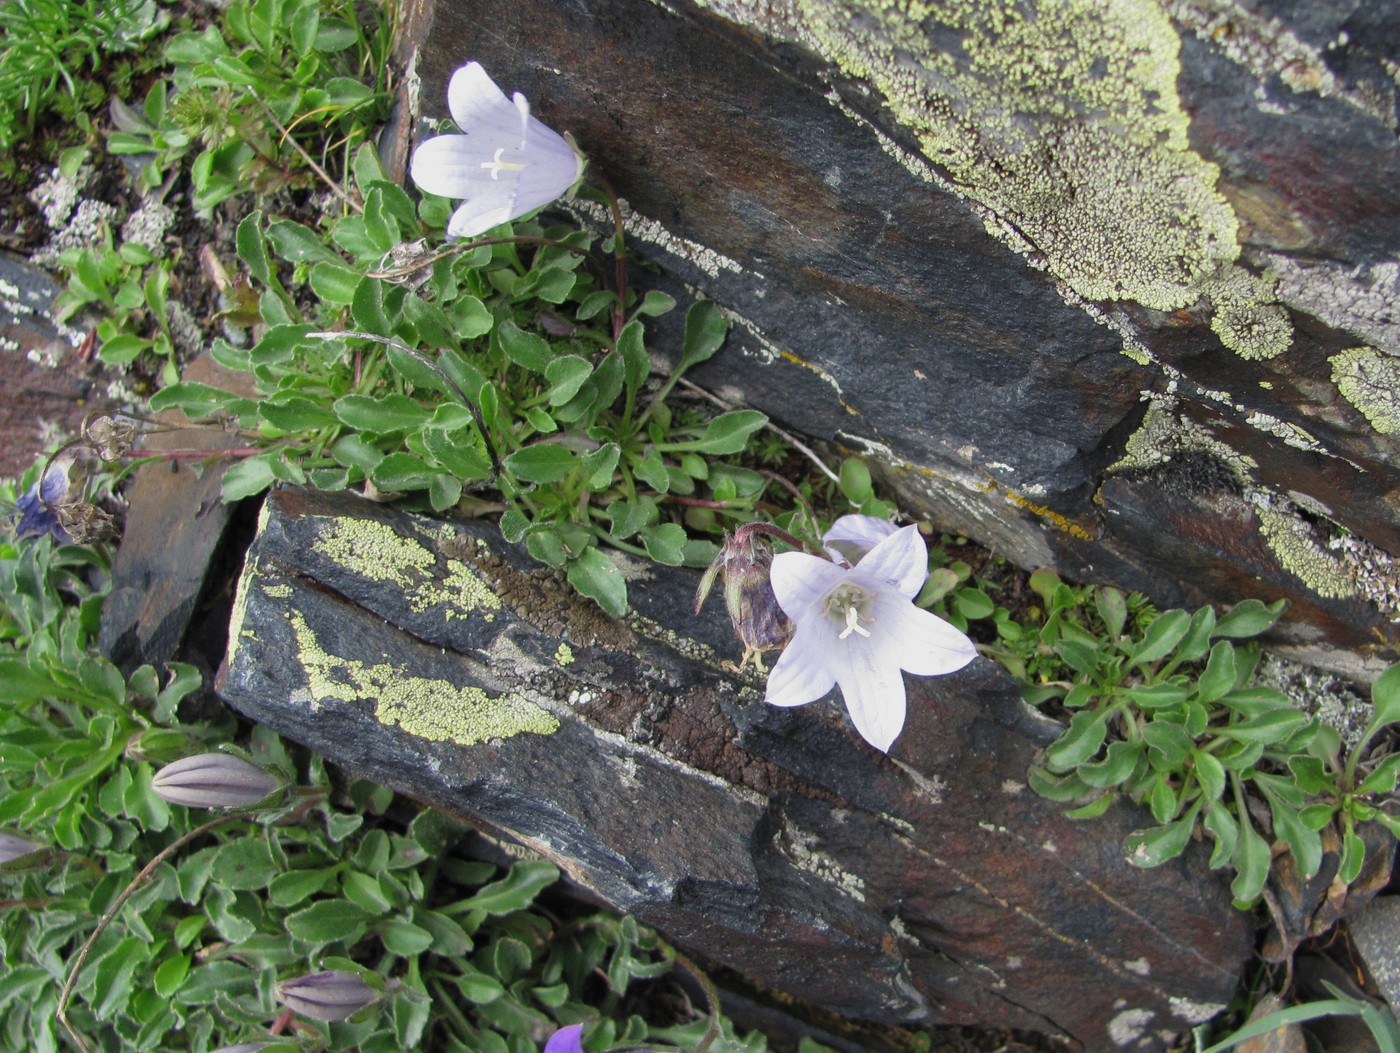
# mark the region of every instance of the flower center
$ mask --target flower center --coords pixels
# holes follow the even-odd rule
[[[839,639],[846,640],[853,632],[867,638],[872,634],[859,622],[873,622],[867,612],[872,597],[864,590],[854,585],[842,585],[831,592],[826,599],[824,613],[833,619],[844,623],[844,628],[839,635]]]

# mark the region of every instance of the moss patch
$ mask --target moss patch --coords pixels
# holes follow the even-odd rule
[[[475,686],[458,687],[444,680],[405,676],[388,663],[371,664],[330,654],[322,646],[302,615],[294,613],[289,616],[297,642],[299,661],[306,673],[312,702],[374,700],[376,720],[430,741],[450,741],[467,747],[492,739],[508,738],[522,733],[551,734],[559,729],[559,720],[538,705],[513,692],[494,697]]]
[[[1330,359],[1333,381],[1345,399],[1363,414],[1377,432],[1384,434],[1400,434],[1400,361],[1368,346],[1347,348]]]

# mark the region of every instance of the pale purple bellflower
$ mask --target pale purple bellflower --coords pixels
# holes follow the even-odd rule
[[[773,558],[770,581],[778,602],[795,626],[794,635],[768,677],[766,702],[780,706],[796,706],[816,701],[838,684],[856,730],[874,747],[886,753],[903,728],[906,712],[906,691],[901,670],[922,676],[952,673],[969,663],[978,653],[970,639],[946,622],[912,603],[928,577],[927,548],[915,525],[898,528],[870,517],[843,517],[823,539],[824,545],[842,556],[841,564],[802,552],[782,552]]]
[[[569,142],[530,114],[528,101],[518,91],[508,100],[479,63],[471,62],[455,71],[447,88],[450,114],[462,133],[434,136],[417,147],[410,162],[410,176],[421,190],[452,199],[465,199],[449,220],[447,235],[452,238],[475,237],[498,225],[538,209],[564,194],[580,180],[586,162]]]
[[[544,1047],[542,1053],[583,1053],[581,1038],[583,1028],[582,1024],[574,1024],[559,1029],[551,1036]]]

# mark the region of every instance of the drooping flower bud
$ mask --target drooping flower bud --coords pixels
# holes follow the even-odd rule
[[[337,1021],[344,1020],[379,1000],[382,994],[372,987],[357,973],[340,970],[330,970],[309,974],[279,983],[276,988],[276,997],[283,1005],[301,1015],[320,1021]]]
[[[154,774],[151,785],[155,793],[167,802],[190,807],[246,807],[258,804],[284,787],[283,781],[268,771],[231,754],[212,752],[184,758],[167,765]]]
[[[28,869],[33,866],[39,865],[47,861],[51,854],[47,846],[8,832],[0,831],[0,870],[8,872]]]
[[[720,553],[705,573],[697,590],[695,609],[698,614],[718,575],[722,577],[725,601],[735,633],[745,648],[740,664],[741,670],[751,657],[762,671],[762,652],[782,648],[792,636],[792,624],[779,605],[769,582],[769,571],[773,558],[770,546],[759,537],[758,524],[749,524],[726,536]]]

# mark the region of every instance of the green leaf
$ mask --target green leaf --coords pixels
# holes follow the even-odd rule
[[[536,373],[544,373],[547,367],[554,357],[549,344],[545,339],[536,334],[523,331],[512,321],[507,319],[496,328],[496,336],[502,350],[512,362]]]
[[[350,944],[359,939],[367,929],[370,916],[361,906],[345,900],[322,900],[287,916],[285,923],[286,931],[295,939],[318,945],[339,942]]]
[[[1208,704],[1226,695],[1235,686],[1236,668],[1234,645],[1223,639],[1211,648],[1209,658],[1197,684],[1197,691],[1200,702]]]
[[[433,946],[434,940],[433,934],[405,920],[392,920],[379,927],[378,933],[386,949],[403,957],[414,958]]]
[[[597,492],[605,490],[611,485],[621,454],[621,447],[616,442],[609,442],[581,459],[586,476],[585,484],[589,490]]]
[[[1077,640],[1061,639],[1054,646],[1055,653],[1074,671],[1085,676],[1091,675],[1098,666],[1098,653],[1094,648]],[[992,613],[994,607],[992,601],[979,592],[965,589],[956,594],[955,600],[970,591],[982,596],[986,601],[986,610],[984,614],[974,615],[963,609],[960,603],[956,607],[966,618],[984,617]]]
[[[575,396],[592,373],[592,366],[586,359],[575,355],[566,355],[550,361],[545,368],[545,375],[550,387],[548,394],[548,403],[552,406],[559,406],[565,404]]]
[[[1257,599],[1251,598],[1237,603],[1216,624],[1213,635],[1217,637],[1246,638],[1257,636],[1267,630],[1278,620],[1287,604],[1286,600],[1281,599],[1267,605]]]
[[[321,868],[294,870],[279,874],[268,883],[268,898],[274,906],[285,908],[294,906],[327,888],[334,880],[339,872],[340,867],[325,867]]]
[[[323,402],[302,396],[275,396],[258,404],[258,416],[282,434],[313,433],[324,428],[335,427],[340,423],[337,417]]]
[[[1118,637],[1122,632],[1126,622],[1127,612],[1126,599],[1118,589],[1107,586],[1102,586],[1095,590],[1095,606],[1100,619],[1104,624],[1107,634],[1112,638]]]
[[[126,1006],[133,994],[132,980],[136,970],[149,960],[150,948],[146,942],[134,935],[123,940],[98,963],[95,974],[95,989],[98,999],[92,1009],[100,1019],[107,1019]]]
[[[1226,787],[1226,777],[1224,767],[1214,755],[1201,749],[1194,749],[1191,754],[1191,763],[1198,782],[1207,800],[1215,800],[1221,798]]]
[[[551,863],[537,861],[521,861],[513,865],[504,878],[483,887],[473,895],[450,906],[450,913],[456,914],[472,911],[480,911],[488,915],[503,915],[526,909],[541,891],[559,879],[559,869]]]
[[[1115,795],[1111,793],[1105,793],[1083,805],[1065,812],[1066,817],[1076,821],[1096,819],[1103,815],[1115,800]]]
[[[544,484],[560,481],[580,465],[581,459],[571,450],[557,443],[545,442],[522,448],[505,458],[502,465],[511,476],[521,481]]]
[[[1235,851],[1238,838],[1238,827],[1228,808],[1216,799],[1209,803],[1202,826],[1213,836],[1214,840],[1209,866],[1213,869],[1223,866],[1230,860]]]
[[[644,343],[644,327],[640,321],[633,320],[624,327],[617,339],[617,348],[623,359],[626,389],[629,393],[629,397],[642,387],[650,374],[650,361]]]
[[[188,381],[182,381],[165,387],[151,396],[150,405],[151,412],[158,413],[170,409],[178,409],[193,419],[205,417],[225,409],[228,404],[240,397],[233,393],[204,383]]]
[[[1345,884],[1349,885],[1357,879],[1364,864],[1365,854],[1364,842],[1348,820],[1343,836],[1343,848],[1337,876]]]
[[[1230,888],[1237,904],[1242,906],[1251,905],[1256,902],[1261,894],[1269,873],[1272,859],[1269,844],[1256,833],[1246,815],[1237,812],[1238,834],[1235,853],[1232,861],[1237,872]]]
[[[1072,717],[1068,729],[1045,752],[1046,767],[1053,772],[1064,772],[1077,767],[1096,754],[1107,734],[1107,714],[1086,710],[1077,713]]]
[[[226,469],[221,480],[221,492],[223,500],[230,503],[261,493],[277,481],[275,473],[266,455],[258,455],[235,463]]]
[[[692,305],[686,314],[682,354],[676,372],[682,372],[712,357],[723,344],[728,330],[728,323],[718,306],[713,301],[701,300]]]
[[[1186,699],[1188,692],[1184,687],[1174,683],[1164,682],[1150,685],[1123,689],[1121,693],[1127,696],[1140,708],[1150,710],[1167,708],[1178,705]]]
[[[274,860],[267,841],[254,834],[230,841],[221,846],[216,854],[211,877],[220,885],[235,890],[264,889],[281,868]]]
[[[354,301],[356,290],[362,280],[372,281],[375,279],[366,279],[357,271],[339,262],[324,261],[314,264],[308,276],[309,284],[314,293],[326,304],[337,307],[348,306]]]
[[[1304,822],[1295,807],[1272,792],[1266,784],[1260,784],[1271,810],[1274,834],[1288,845],[1298,871],[1305,881],[1317,873],[1322,861],[1322,848],[1320,834]]]
[[[291,263],[318,262],[341,263],[340,259],[314,231],[298,223],[287,221],[279,221],[271,224],[267,232],[267,239],[279,257]],[[270,280],[264,280],[264,284],[271,284]]]
[[[1081,763],[1077,770],[1080,777],[1086,784],[1098,788],[1106,788],[1118,785],[1128,780],[1133,774],[1142,756],[1144,746],[1141,741],[1128,742],[1120,740],[1109,744],[1103,761]]]
[[[1356,789],[1359,794],[1390,794],[1394,789],[1397,781],[1400,777],[1400,753],[1386,756],[1365,778]]]
[[[677,448],[690,448],[716,455],[740,454],[746,447],[750,436],[767,424],[768,418],[762,413],[752,410],[737,410],[722,414],[709,422],[703,434],[697,439],[691,442],[679,444]]]
[[[332,407],[337,418],[346,425],[360,431],[383,434],[421,428],[430,416],[430,410],[408,396],[396,394],[377,396],[351,394],[337,399]]]
[[[433,429],[423,431],[421,436],[424,448],[436,461],[460,480],[471,481],[488,478],[492,465],[486,455],[465,439],[462,432],[450,433]]]
[[[1400,721],[1400,663],[1396,663],[1380,675],[1372,686],[1373,715],[1368,727],[1368,731],[1396,721]]]
[[[1297,728],[1308,721],[1308,717],[1303,713],[1293,710],[1271,710],[1240,723],[1232,724],[1220,729],[1221,734],[1240,741],[1261,743],[1266,744],[1280,742]]]
[[[1163,612],[1150,624],[1142,640],[1132,653],[1132,661],[1136,664],[1143,665],[1160,660],[1172,651],[1185,635],[1191,623],[1191,617],[1186,611],[1177,609]]]
[[[569,565],[566,578],[576,590],[598,603],[603,610],[616,617],[622,616],[627,611],[627,592],[625,580],[617,566],[604,554],[595,547],[590,547],[583,552],[580,557]]]
[[[1053,801],[1066,802],[1081,799],[1092,789],[1079,776],[1075,770],[1062,774],[1055,774],[1037,766],[1031,766],[1027,773],[1027,783],[1037,795]]]
[[[1134,831],[1126,837],[1124,847],[1127,860],[1135,866],[1146,868],[1155,867],[1181,854],[1189,842],[1199,808],[1199,804],[1173,822],[1151,828]]]
[[[1176,647],[1173,659],[1175,663],[1194,661],[1206,653],[1210,645],[1211,634],[1216,622],[1214,611],[1211,607],[1202,607],[1192,614],[1188,629]]]
[[[262,210],[255,210],[237,225],[235,239],[235,245],[237,254],[247,267],[251,276],[264,285],[269,286],[274,283],[275,278],[268,254],[266,241],[261,227],[263,216]]]
[[[674,523],[665,523],[654,526],[641,527],[640,536],[649,556],[658,563],[673,566],[681,566],[684,560],[684,549],[687,539],[684,528]]]

